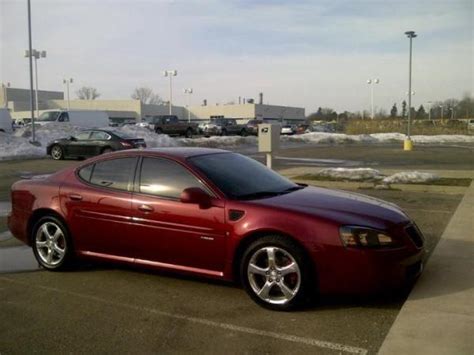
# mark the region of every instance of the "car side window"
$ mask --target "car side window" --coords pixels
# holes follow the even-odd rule
[[[89,182],[91,177],[91,175],[93,168],[94,164],[90,164],[92,165],[88,165],[79,170],[78,175],[79,173],[80,178],[81,178],[85,181]]]
[[[62,112],[58,119],[58,122],[69,122],[69,116],[67,112]]]
[[[96,163],[91,175],[90,183],[98,186],[111,188],[121,190],[129,190],[133,177],[133,173],[135,168],[136,158],[118,158],[120,159],[115,159],[103,161]]]
[[[82,132],[76,135],[75,138],[78,140],[88,140],[91,132],[89,131],[84,131],[86,132]]]
[[[99,131],[93,131],[91,134],[90,139],[93,140],[107,140],[111,138],[110,135],[105,132]]]
[[[149,158],[145,157],[142,162],[139,187],[139,192],[170,198],[174,198],[179,199],[181,194],[184,189],[192,187],[198,187],[209,193],[206,187],[193,175],[185,168],[177,163],[166,159],[158,158]]]

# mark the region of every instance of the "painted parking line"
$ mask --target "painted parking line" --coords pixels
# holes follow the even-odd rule
[[[194,317],[162,311],[154,308],[144,307],[113,301],[94,296],[60,289],[41,285],[33,285],[29,283],[16,280],[6,277],[0,277],[0,280],[3,281],[32,288],[36,288],[50,292],[59,293],[101,303],[107,305],[125,308],[136,311],[143,312],[185,321],[193,323],[228,330],[240,333],[271,338],[278,340],[287,341],[299,344],[317,347],[318,348],[332,350],[347,353],[365,355],[369,352],[367,349],[336,343],[324,341],[316,339],[275,332],[240,326],[232,324],[213,321],[203,318]]]

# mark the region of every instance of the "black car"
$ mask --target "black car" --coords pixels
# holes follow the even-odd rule
[[[47,154],[51,156],[54,160],[59,160],[67,158],[85,158],[113,151],[136,148],[145,148],[146,146],[144,139],[131,137],[121,132],[110,130],[87,130],[68,138],[58,139],[49,143],[47,147]]]

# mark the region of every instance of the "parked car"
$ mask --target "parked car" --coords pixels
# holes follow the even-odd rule
[[[42,125],[55,122],[58,123],[69,123],[72,125],[85,128],[101,128],[109,126],[109,118],[106,112],[102,111],[84,110],[47,110],[42,113],[35,121],[35,125]]]
[[[302,304],[316,293],[365,293],[402,285],[421,274],[425,240],[416,225],[400,208],[393,204],[362,195],[293,183],[251,158],[223,150],[199,148],[162,148],[117,152],[94,158],[41,179],[22,180],[13,184],[11,191],[12,211],[8,218],[8,227],[15,237],[32,247],[38,263],[48,270],[60,270],[68,267],[75,258],[104,260],[230,281],[240,282],[253,300],[266,307],[277,310],[289,310]]]
[[[153,116],[154,127],[154,131],[158,134],[179,135],[184,136],[187,138],[191,138],[197,131],[197,124],[192,122],[183,121],[179,121],[178,117],[173,115],[163,115],[159,116]]]
[[[155,124],[158,119],[157,117],[149,116],[145,117],[143,117],[140,122],[136,123],[137,126],[147,128],[151,130],[155,130],[154,129]]]
[[[11,133],[12,133],[13,129],[13,121],[10,114],[9,110],[6,108],[0,108],[0,132]]]
[[[296,133],[296,127],[297,126],[293,125],[286,124],[281,126],[281,135],[292,135]]]
[[[235,135],[247,136],[247,132],[246,125],[238,124],[235,119],[225,118],[215,118],[210,120],[208,124],[204,125],[203,133],[205,136],[220,135],[220,136]]]
[[[121,132],[110,130],[87,130],[68,138],[57,139],[47,144],[47,154],[51,156],[54,160],[59,160],[67,158],[84,158],[93,156],[118,150],[137,148],[145,148],[146,146],[144,139],[131,137]]]
[[[258,135],[258,125],[263,123],[267,123],[264,120],[256,119],[252,120],[249,120],[246,125],[246,129],[248,134],[251,135]]]

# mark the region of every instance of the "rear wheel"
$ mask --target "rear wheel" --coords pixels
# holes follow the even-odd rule
[[[221,136],[227,136],[227,130],[225,129],[224,128],[221,132]]]
[[[163,130],[160,128],[158,128],[154,131],[158,134],[163,134]]]
[[[113,149],[109,148],[111,147],[107,147],[103,149],[102,148],[101,154],[105,154],[108,153],[113,152]]]
[[[51,157],[55,160],[60,160],[64,159],[64,153],[62,148],[58,145],[54,145],[51,149]]]
[[[71,263],[73,256],[72,244],[66,227],[58,218],[51,216],[47,216],[41,218],[35,225],[32,230],[31,238],[33,251],[38,263],[46,269],[54,271],[64,269],[71,265]]]
[[[187,138],[192,138],[193,134],[193,130],[190,128],[189,127],[186,131],[185,136]]]
[[[301,247],[288,238],[276,235],[263,237],[252,243],[245,252],[242,259],[240,271],[242,284],[249,295],[255,302],[267,308],[280,311],[287,311],[302,306],[308,299],[313,288],[312,266]]]
[[[242,137],[246,137],[247,136],[247,132],[246,129],[242,129],[240,133],[240,134]]]

